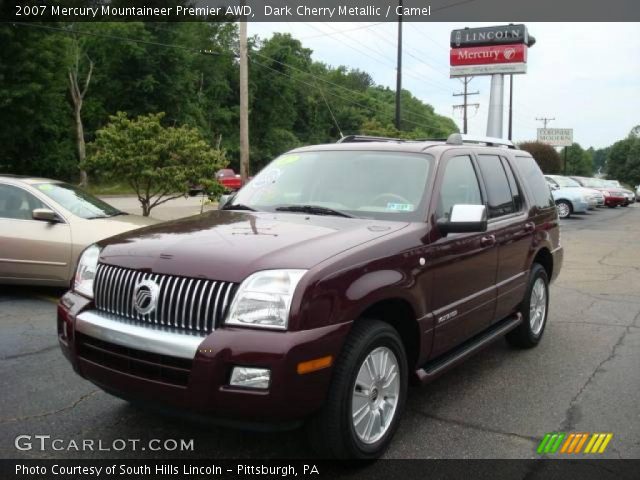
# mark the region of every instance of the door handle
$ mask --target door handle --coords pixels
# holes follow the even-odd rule
[[[535,224],[532,222],[527,222],[524,226],[525,233],[526,232],[533,232],[535,229]]]
[[[496,242],[496,240],[495,235],[487,235],[489,236],[482,237],[480,241],[480,243],[482,247],[486,247],[493,246]]]

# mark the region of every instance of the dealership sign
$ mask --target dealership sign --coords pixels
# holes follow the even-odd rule
[[[525,24],[459,29],[451,31],[450,72],[450,77],[503,74],[517,74],[526,73],[527,52],[529,47],[535,43],[535,39],[529,36]]]
[[[454,30],[451,32],[450,45],[453,48],[506,44],[524,44],[531,46],[533,38],[529,37],[526,26],[522,24],[515,25],[507,25],[477,28],[467,28]]]
[[[523,44],[508,44],[510,45],[487,46],[451,49],[450,54],[450,66],[494,64],[507,63],[526,63],[527,50],[527,46]]]
[[[538,142],[544,143],[553,146],[571,146],[573,143],[573,129],[567,128],[537,128],[537,136]]]

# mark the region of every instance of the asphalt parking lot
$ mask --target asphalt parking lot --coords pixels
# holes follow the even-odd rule
[[[543,341],[536,350],[520,351],[509,348],[503,340],[498,342],[427,387],[411,389],[403,422],[386,456],[390,458],[535,458],[537,445],[546,432],[612,432],[614,436],[602,458],[640,458],[640,257],[640,204],[628,208],[604,209],[562,221],[562,242],[565,248],[565,263],[558,282],[552,287],[549,323]],[[55,328],[55,290],[1,287],[0,292],[0,458],[124,458],[167,457],[167,452],[141,451],[19,451],[13,441],[19,435],[47,435],[68,440],[95,439],[110,445],[114,439],[194,439],[194,452],[173,452],[169,457],[252,458],[308,457],[302,432],[254,433],[190,423],[142,410],[108,395],[75,374],[58,349]]]

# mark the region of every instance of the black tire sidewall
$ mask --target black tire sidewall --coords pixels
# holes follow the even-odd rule
[[[364,344],[350,367],[350,373],[347,384],[342,387],[347,389],[342,414],[348,426],[348,436],[347,441],[350,448],[359,458],[376,458],[387,448],[397,429],[405,405],[408,385],[408,366],[405,351],[400,338],[396,331],[387,324],[385,329],[379,330],[371,335]],[[362,442],[358,437],[355,431],[352,420],[352,392],[360,367],[367,356],[378,347],[387,347],[395,354],[399,366],[400,388],[398,402],[392,423],[387,431],[380,440],[370,445]]]

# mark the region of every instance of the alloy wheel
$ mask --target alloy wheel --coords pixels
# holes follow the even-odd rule
[[[355,433],[364,444],[372,444],[381,439],[388,430],[393,421],[398,405],[400,389],[399,364],[396,356],[392,350],[383,346],[375,349],[368,354],[361,365],[354,385],[352,397],[352,420]]]

